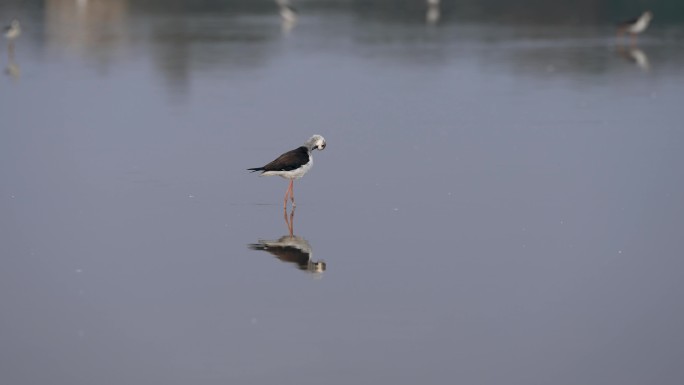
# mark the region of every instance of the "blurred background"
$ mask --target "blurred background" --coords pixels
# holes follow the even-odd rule
[[[0,380],[4,384],[353,384],[475,383],[480,384],[679,384],[683,383],[684,201],[682,106],[684,90],[684,5],[681,1],[391,0],[191,1],[169,0],[3,0],[0,4],[0,25],[6,27],[0,45]],[[315,133],[327,138],[326,150],[314,152],[315,167],[294,185],[298,207],[282,213],[287,180],[259,177],[246,171],[298,146]],[[647,11],[654,15],[647,27],[631,37],[623,23]],[[286,242],[292,255],[272,253]]]

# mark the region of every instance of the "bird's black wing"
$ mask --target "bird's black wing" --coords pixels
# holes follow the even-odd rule
[[[268,245],[261,243],[253,244],[248,245],[250,249],[255,250],[266,251],[273,255],[280,260],[284,262],[288,262],[296,264],[299,269],[303,270],[307,270],[307,265],[310,259],[310,254],[296,247],[292,246]]]
[[[636,23],[639,19],[639,17],[635,17],[628,20],[621,21],[618,25],[618,27],[627,27]]]
[[[301,147],[287,152],[281,155],[276,159],[262,167],[264,171],[290,171],[296,169],[309,162],[309,155],[306,146],[301,146]]]

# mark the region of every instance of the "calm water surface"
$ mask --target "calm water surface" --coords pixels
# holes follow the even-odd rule
[[[2,42],[0,103],[0,374],[6,384],[406,384],[427,383],[498,384],[681,384],[683,380],[684,204],[682,105],[684,98],[684,30],[676,24],[654,25],[634,48],[618,43],[607,25],[500,23],[462,19],[445,9],[436,25],[427,25],[424,7],[411,7],[387,16],[379,9],[314,7],[293,26],[282,26],[270,1],[241,11],[198,5],[192,12],[172,7],[147,7],[124,1],[90,2],[46,1],[39,6],[0,5],[3,23],[16,14],[24,27],[12,56]],[[245,171],[299,145],[315,132],[326,136],[328,148],[315,154],[315,168],[295,185],[297,212],[283,215],[282,200],[288,182],[279,178],[260,178]],[[259,241],[286,239],[291,214],[294,234],[309,244],[312,261],[325,260],[327,270],[317,273],[254,248]]]

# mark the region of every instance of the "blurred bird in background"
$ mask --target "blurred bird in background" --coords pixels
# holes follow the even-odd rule
[[[618,25],[618,35],[619,37],[626,33],[630,34],[632,46],[636,43],[636,36],[644,32],[648,27],[653,17],[653,13],[650,11],[644,11],[641,16],[623,22]]]

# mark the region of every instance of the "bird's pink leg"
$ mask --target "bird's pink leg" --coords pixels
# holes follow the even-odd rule
[[[287,202],[289,197],[289,193],[290,189],[288,184],[288,187],[286,191],[286,193],[284,197],[284,208],[286,211],[287,206]]]
[[[288,221],[287,209],[284,209],[284,217],[286,224],[288,228],[290,238],[291,237],[293,237],[293,221],[295,208],[293,207],[292,209]]]
[[[290,189],[290,195],[292,203],[293,209],[296,205],[295,200],[294,198],[293,185],[294,180],[291,180]]]
[[[293,185],[293,180],[291,180],[285,195],[284,200],[284,207],[286,210],[288,198],[292,193]]]

